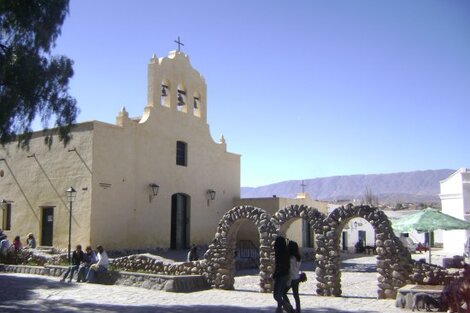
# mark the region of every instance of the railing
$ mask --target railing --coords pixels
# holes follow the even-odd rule
[[[259,250],[252,241],[248,240],[242,240],[238,241],[238,257],[246,259],[250,259],[256,266],[257,267],[259,267],[259,260],[260,256],[259,254]]]

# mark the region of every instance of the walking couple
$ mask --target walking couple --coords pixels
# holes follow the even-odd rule
[[[276,313],[282,313],[283,310],[289,313],[300,313],[301,311],[299,293],[299,283],[306,281],[305,273],[300,273],[301,258],[298,244],[294,241],[290,241],[286,245],[286,240],[283,236],[278,236],[275,241],[274,245],[275,257],[275,267],[273,277],[274,280],[273,293],[274,298],[277,302],[277,308]],[[295,301],[296,309],[294,310],[287,296],[287,293],[291,287]]]

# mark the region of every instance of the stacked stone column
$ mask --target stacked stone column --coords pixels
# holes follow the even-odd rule
[[[316,262],[317,294],[323,296],[341,296],[341,277],[340,264],[341,262],[339,252],[339,232],[337,231],[338,223],[329,217],[322,223],[322,233],[316,236],[317,253],[316,254]]]
[[[378,286],[377,295],[378,299],[394,299],[399,288],[410,283],[409,276],[412,271],[412,260],[409,251],[405,248],[400,240],[394,234],[390,222],[386,216],[382,211],[374,211],[372,220],[376,233],[377,260]]]

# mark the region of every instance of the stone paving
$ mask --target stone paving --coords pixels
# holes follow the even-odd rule
[[[166,312],[171,313],[212,312],[237,313],[248,312],[275,312],[275,304],[271,294],[263,294],[249,288],[231,291],[219,290],[213,290],[184,294],[178,294],[133,287],[95,285],[93,284],[61,283],[56,279],[48,277],[20,274],[5,274],[0,276],[0,312],[139,312]],[[340,298],[321,297],[309,294],[305,290],[308,285],[301,286],[301,299],[304,312],[401,312],[402,310],[395,308],[393,300],[376,300],[373,295],[364,295],[365,290],[376,289],[375,283],[369,281],[375,278],[375,274],[369,272],[367,277],[354,277],[351,284],[353,291],[345,296]],[[355,273],[356,276],[363,276],[363,273]]]
[[[237,273],[234,291],[220,290],[209,290],[184,294],[150,290],[142,288],[119,286],[111,286],[77,283],[61,283],[58,278],[20,274],[0,274],[0,312],[135,312],[139,313],[148,312],[186,313],[197,312],[217,313],[215,312],[234,313],[275,312],[275,303],[271,294],[259,293],[258,288],[259,277],[251,271]],[[315,286],[315,278],[312,264],[304,264],[303,268],[307,273],[308,281],[300,286],[302,312],[361,312],[368,313],[379,312],[392,313],[405,311],[395,307],[394,300],[376,300],[377,280],[373,257],[363,257],[344,261],[342,269],[343,297],[321,297],[314,294]]]

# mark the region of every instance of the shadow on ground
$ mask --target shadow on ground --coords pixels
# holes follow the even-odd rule
[[[181,305],[143,305],[139,306],[131,305],[104,304],[89,302],[85,302],[69,299],[53,299],[49,298],[45,299],[38,298],[36,290],[47,289],[56,289],[73,288],[75,284],[61,283],[58,278],[52,281],[50,277],[46,277],[31,275],[19,277],[12,275],[4,275],[0,274],[0,312],[47,312],[51,313],[64,312],[96,312],[100,313],[119,312],[127,313],[132,312],[140,313],[147,312],[183,313],[217,313],[221,312],[228,313],[236,313],[275,312],[275,305],[274,301],[266,303],[266,307],[244,307],[236,303],[229,305],[197,305],[193,304]],[[318,312],[322,313],[357,312],[357,308],[344,308],[339,309],[324,307],[318,307],[312,308],[304,307],[301,312],[308,313]],[[378,311],[368,310],[363,310],[362,313],[378,313]],[[352,263],[348,264],[353,268],[364,265]],[[345,296],[345,298],[363,298],[365,297]],[[312,296],[307,294],[302,294],[302,296]]]
[[[39,312],[58,313],[79,312],[83,313],[94,312],[102,313],[119,312],[127,313],[129,312],[138,313],[151,312],[180,313],[197,313],[201,312],[208,313],[236,313],[275,312],[274,299],[272,303],[267,303],[266,307],[255,307],[253,308],[240,306],[238,302],[232,305],[198,305],[194,304],[180,305],[140,305],[142,306],[128,305],[104,304],[85,302],[69,299],[53,299],[49,298],[45,299],[38,298],[34,290],[43,289],[56,289],[73,288],[74,284],[68,284],[42,277],[29,276],[21,277],[10,275],[0,275],[0,312]],[[358,312],[357,308],[349,310],[344,308],[340,310],[328,307],[318,307],[312,308],[304,307],[301,312],[308,313],[318,312],[323,313],[329,312],[340,313]],[[364,313],[377,313],[377,311],[369,310],[363,310]],[[184,297],[183,293],[180,297]]]
[[[117,305],[98,304],[86,303],[81,303],[74,301],[69,301],[66,303],[59,301],[44,300],[35,302],[34,306],[30,303],[19,303],[14,301],[0,302],[0,308],[1,312],[41,312],[58,313],[79,312],[83,313],[94,312],[115,312],[117,313],[122,312],[145,313],[149,312],[156,313],[198,313],[202,312],[207,313],[236,313],[275,312],[275,306],[264,308],[251,308],[236,306],[223,306],[193,305],[183,306],[179,305],[167,306],[151,306],[147,305],[141,306]],[[357,310],[350,311],[346,310],[339,310],[332,308],[321,307],[313,309],[302,308],[302,312],[307,313],[319,312],[340,313],[358,312]],[[367,313],[377,313],[377,311],[369,311],[365,310],[359,312]]]
[[[350,263],[342,262],[341,267],[341,271],[348,272],[376,272],[377,270],[377,265],[375,264],[352,263]]]
[[[30,300],[34,298],[34,289],[60,289],[73,287],[73,285],[65,283],[60,282],[58,277],[57,281],[52,281],[49,279],[44,278],[40,276],[30,276],[23,278],[13,276],[5,275],[0,275],[0,305],[6,301],[15,301]],[[28,280],[26,285],[25,280]],[[0,310],[1,313],[5,311]],[[19,285],[22,288],[18,288]]]

